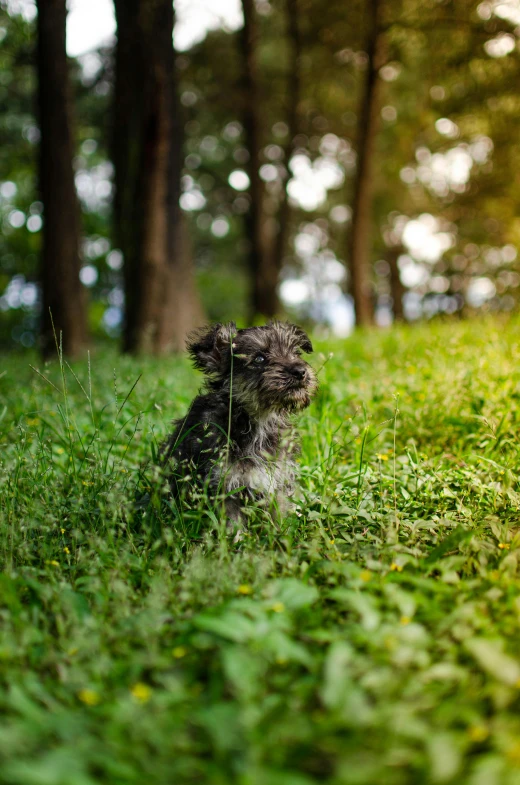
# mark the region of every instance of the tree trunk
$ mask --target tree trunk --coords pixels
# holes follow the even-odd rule
[[[288,164],[292,153],[294,138],[297,132],[300,85],[299,75],[300,41],[298,25],[298,0],[286,0],[287,38],[291,51],[287,97],[288,102],[287,113],[288,137],[284,152],[287,170],[283,178],[281,194],[276,213],[276,228],[274,234],[268,229],[270,222],[264,211],[264,188],[259,173],[261,162],[261,113],[257,61],[258,27],[254,0],[242,0],[244,24],[241,34],[241,47],[243,66],[242,90],[243,94],[243,122],[246,146],[250,155],[248,166],[250,206],[245,218],[249,247],[248,263],[251,282],[250,314],[252,318],[259,316],[274,317],[280,312],[280,304],[277,289],[285,251],[290,210],[287,191],[289,176]]]
[[[85,346],[87,338],[85,293],[79,279],[80,263],[79,249],[80,237],[80,215],[74,180],[73,163],[74,146],[70,115],[68,62],[66,52],[66,0],[38,0],[38,49],[37,54],[39,115],[41,136],[40,151],[40,188],[44,209],[43,242],[41,261],[42,300],[41,345],[43,356],[50,356],[56,351],[54,338],[61,342],[64,355],[77,356]]]
[[[266,269],[267,256],[265,253],[263,231],[263,185],[259,173],[261,163],[260,156],[261,147],[260,134],[260,113],[256,53],[258,38],[258,29],[255,6],[255,0],[242,0],[244,23],[240,37],[243,66],[242,91],[243,108],[242,115],[246,146],[250,156],[247,168],[250,184],[249,189],[250,205],[245,217],[246,232],[249,243],[248,262],[251,283],[250,304],[251,316],[270,315],[276,307],[276,291],[273,298],[273,269]]]
[[[369,0],[368,5],[370,17],[366,51],[368,59],[359,114],[357,141],[357,163],[352,206],[352,224],[350,233],[348,254],[352,293],[356,315],[356,324],[361,326],[371,324],[373,320],[373,310],[370,279],[373,178],[373,163],[375,141],[379,123],[379,103],[380,81],[378,74],[381,63],[383,35],[379,28],[379,16],[383,0]]]
[[[398,258],[404,251],[403,246],[390,248],[388,252],[387,257],[390,269],[390,283],[392,302],[393,317],[395,322],[400,322],[404,321],[403,297],[406,291],[406,289],[401,280],[398,264]]]
[[[174,16],[172,0],[115,0],[118,35],[116,58],[114,134],[114,155],[116,190],[114,209],[115,237],[124,257],[125,303],[124,350],[133,353],[150,352],[159,353],[182,348],[186,333],[200,322],[200,309],[195,290],[191,260],[186,258],[186,243],[182,242],[182,219],[179,202],[182,155],[182,127],[175,80],[175,57],[172,43]],[[172,317],[182,314],[182,319]]]
[[[277,216],[277,231],[274,241],[274,268],[275,274],[274,293],[277,294],[277,286],[285,255],[290,217],[290,208],[287,187],[290,176],[289,164],[293,151],[294,141],[299,129],[300,73],[301,45],[298,22],[298,0],[286,0],[287,39],[290,48],[289,69],[289,75],[287,89],[287,118],[288,136],[284,151],[284,160],[286,171],[282,183],[282,193]],[[275,313],[268,315],[274,315],[279,309],[278,297],[276,300],[277,307]]]
[[[193,271],[193,257],[191,241],[186,218],[182,214],[178,226],[178,235],[175,239],[175,267],[169,264],[166,287],[164,293],[162,317],[159,326],[156,344],[157,352],[163,354],[169,352],[182,352],[185,347],[185,336],[194,328],[202,324],[204,317]]]

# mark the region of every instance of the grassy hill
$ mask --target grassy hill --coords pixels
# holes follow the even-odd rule
[[[319,344],[312,363],[319,369],[320,392],[313,406],[300,418],[302,491],[298,509],[279,526],[258,517],[239,546],[231,544],[217,512],[203,505],[176,518],[149,463],[174,417],[183,413],[201,381],[185,360],[136,360],[100,353],[70,369],[57,363],[31,370],[27,356],[0,359],[0,544],[3,566],[0,582],[0,781],[14,785],[75,785],[114,784],[309,785],[321,782],[350,785],[449,783],[473,785],[518,785],[520,781],[520,486],[520,321],[440,324],[359,335],[347,341]],[[152,499],[147,508],[134,505],[144,490]]]

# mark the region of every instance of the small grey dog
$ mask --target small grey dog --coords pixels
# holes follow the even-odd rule
[[[162,457],[174,497],[184,496],[192,488],[204,489],[210,497],[224,499],[226,515],[231,522],[237,523],[244,520],[246,505],[262,506],[283,513],[294,489],[296,444],[290,415],[308,406],[318,385],[313,369],[302,358],[302,352],[309,353],[313,350],[310,339],[301,328],[293,324],[274,321],[267,325],[237,330],[235,323],[221,324],[199,330],[189,336],[187,348],[195,367],[206,375],[205,388],[193,401],[186,416],[175,422],[175,430],[163,446]]]

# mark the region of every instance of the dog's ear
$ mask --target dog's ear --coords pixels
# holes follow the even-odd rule
[[[219,323],[213,326],[199,329],[190,334],[187,343],[187,349],[195,367],[207,374],[215,374],[222,370],[225,359],[231,355],[233,338],[238,331],[234,322],[224,325]]]
[[[312,343],[305,331],[301,328],[296,325],[292,325],[294,335],[296,339],[298,346],[306,353],[313,353],[313,348]]]

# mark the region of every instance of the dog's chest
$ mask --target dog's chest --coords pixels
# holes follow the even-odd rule
[[[292,459],[293,446],[289,443],[285,421],[275,415],[258,421],[245,436],[240,446],[240,450],[234,457],[226,472],[225,483],[228,490],[243,488],[264,495],[275,495],[281,492],[290,494],[295,476],[295,465]]]
[[[239,459],[229,467],[225,474],[225,482],[226,490],[230,491],[242,488],[265,496],[275,495],[281,492],[290,493],[292,489],[295,472],[294,462],[285,454],[275,461],[265,459],[254,461],[250,459]]]

